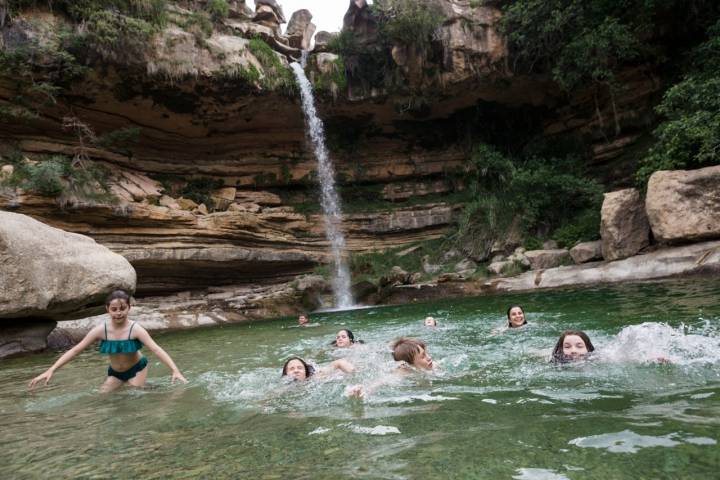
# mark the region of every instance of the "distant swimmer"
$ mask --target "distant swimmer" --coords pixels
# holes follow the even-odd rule
[[[527,324],[524,312],[520,305],[512,305],[507,309],[508,328],[518,328],[523,326]]]
[[[298,317],[298,326],[299,326],[303,327],[308,325],[309,323],[308,317],[306,315],[302,314]]]
[[[332,343],[333,346],[340,348],[346,348],[354,346],[354,345],[364,343],[362,340],[356,340],[354,335],[352,331],[348,329],[342,329],[336,334],[336,338]]]
[[[429,327],[435,327],[437,326],[437,322],[435,318],[431,316],[429,316],[424,319],[424,326]]]

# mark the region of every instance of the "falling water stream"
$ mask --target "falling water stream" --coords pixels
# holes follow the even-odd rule
[[[348,267],[343,256],[345,248],[345,241],[341,226],[342,220],[340,201],[335,187],[334,170],[326,148],[323,121],[318,117],[312,92],[312,87],[304,72],[302,64],[292,62],[291,66],[300,88],[303,107],[308,133],[313,145],[315,155],[318,161],[318,173],[321,189],[321,205],[324,213],[326,236],[331,246],[334,266],[333,287],[336,308],[345,309],[354,305],[350,289],[350,275]]]

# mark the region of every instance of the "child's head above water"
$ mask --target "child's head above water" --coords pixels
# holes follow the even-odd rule
[[[595,349],[587,334],[581,331],[569,330],[562,333],[553,351],[551,361],[555,363],[564,363],[585,358],[589,353],[594,351]]]
[[[332,343],[332,345],[343,348],[352,346],[355,342],[355,338],[353,333],[348,329],[341,329],[336,335],[336,339]]]
[[[515,328],[520,327],[527,324],[524,313],[523,308],[519,305],[512,305],[507,309],[508,327],[511,328]]]
[[[404,337],[395,341],[392,346],[394,360],[399,361],[403,361],[417,368],[427,370],[431,370],[433,366],[432,358],[427,351],[426,345],[422,340]]]
[[[124,323],[128,315],[130,307],[130,296],[125,290],[115,290],[108,295],[105,302],[106,310],[113,321],[120,325]]]
[[[287,376],[291,377],[295,380],[305,380],[310,377],[315,373],[315,369],[304,361],[304,360],[298,357],[292,357],[285,362],[282,371],[282,376]]]
[[[435,327],[437,326],[437,322],[435,318],[431,316],[429,316],[424,319],[424,326]]]

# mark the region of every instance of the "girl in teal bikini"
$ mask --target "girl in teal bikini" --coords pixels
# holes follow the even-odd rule
[[[134,387],[141,387],[145,384],[148,370],[147,359],[138,351],[145,345],[165,364],[172,370],[171,382],[174,383],[176,379],[188,383],[168,354],[159,346],[155,342],[144,328],[136,323],[128,320],[128,315],[130,308],[130,297],[125,291],[117,290],[110,294],[106,301],[106,309],[111,318],[111,322],[96,326],[74,347],[65,353],[47,370],[42,374],[34,378],[29,384],[30,388],[43,381],[46,386],[55,371],[67,363],[95,341],[100,340],[100,353],[109,355],[108,376],[101,388],[102,392],[110,392],[125,384]]]

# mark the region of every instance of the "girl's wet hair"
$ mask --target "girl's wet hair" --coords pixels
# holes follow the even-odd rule
[[[562,333],[552,352],[551,363],[568,363],[569,359],[563,352],[563,343],[566,336],[572,336],[572,335],[580,337],[584,342],[588,352],[593,352],[595,349],[587,334],[582,331],[568,330]]]
[[[348,329],[342,329],[338,332],[342,332],[342,331],[346,332],[351,344],[358,343],[364,343],[364,341],[362,340],[357,340],[356,342],[354,335],[352,331]],[[330,345],[337,346],[337,339],[330,343],[332,344]]]
[[[510,321],[510,314],[513,308],[519,308],[523,313],[523,320],[524,318],[523,324],[518,326],[519,327],[527,324],[527,320],[524,316],[524,309],[519,305],[512,305],[507,309],[506,316],[507,314],[508,323],[508,327],[511,328],[516,328]]]
[[[291,361],[296,360],[300,361],[303,365],[305,370],[306,378],[308,378],[315,373],[315,368],[305,362],[302,358],[298,357],[290,357],[285,363],[282,370],[282,376],[287,376],[287,371],[288,365]]]
[[[106,307],[109,307],[110,303],[114,300],[119,299],[124,300],[130,306],[130,296],[125,290],[119,289],[110,293],[106,299],[105,304]]]

